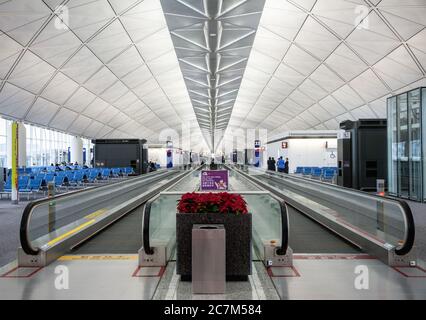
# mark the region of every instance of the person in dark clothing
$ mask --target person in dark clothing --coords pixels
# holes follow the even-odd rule
[[[289,161],[288,157],[286,157],[284,169],[284,173],[288,174],[289,172]]]
[[[271,169],[272,171],[276,171],[276,162],[274,158],[275,157],[272,157],[271,164]]]
[[[214,159],[212,159],[211,162],[210,166],[210,170],[217,170],[217,166],[214,161]]]
[[[267,170],[272,170],[272,164],[271,161],[272,163],[272,159],[270,156],[269,159],[267,161]]]

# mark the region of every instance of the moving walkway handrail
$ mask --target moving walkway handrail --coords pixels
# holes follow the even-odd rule
[[[345,191],[350,193],[363,195],[383,201],[384,200],[391,202],[398,203],[402,209],[404,222],[405,232],[404,231],[405,237],[402,247],[395,247],[395,254],[400,256],[408,254],[411,250],[414,244],[415,238],[415,227],[413,215],[410,207],[405,200],[385,196],[381,196],[363,191],[335,185],[301,177],[297,177],[290,175],[286,175],[275,172],[269,172],[265,170],[264,173],[291,179],[297,180],[301,180],[307,183],[314,183],[319,184],[325,187],[332,188],[341,191]]]
[[[280,199],[272,194],[270,195],[275,198],[279,203],[280,204],[281,218],[281,247],[276,250],[277,255],[286,255],[288,249],[289,241],[289,221],[287,209],[287,205],[288,205],[284,200]]]
[[[151,249],[150,243],[150,239],[149,235],[150,229],[150,221],[152,204],[160,197],[161,193],[158,194],[154,196],[145,203],[143,214],[143,219],[142,236],[144,252],[148,255],[154,255],[154,251],[152,247]],[[198,171],[203,169],[205,165],[201,165],[192,169],[192,171]],[[180,179],[179,181],[175,183],[167,189],[173,188],[172,187],[180,182]]]
[[[284,201],[271,193],[269,194],[278,202],[280,206],[281,220],[281,246],[275,252],[279,255],[286,255],[289,243],[289,221],[287,209],[288,204]],[[147,201],[144,208],[143,219],[143,244],[144,252],[148,255],[154,254],[154,251],[150,244],[150,226],[149,228],[150,222],[152,204],[159,198],[161,194],[158,194]]]
[[[94,186],[87,188],[73,191],[53,196],[54,197],[47,197],[29,202],[24,209],[21,220],[19,233],[21,246],[24,252],[29,255],[36,255],[40,252],[40,248],[33,248],[30,241],[28,232],[29,228],[29,224],[31,220],[34,209],[38,206],[59,199],[67,198],[75,196],[77,194],[90,192],[94,190],[104,189],[109,187],[127,183],[130,182],[134,182],[142,177],[144,181],[146,178],[155,177],[156,174],[161,173],[167,173],[167,170],[162,170],[150,173],[149,173],[134,179],[121,181],[110,184],[104,185]]]
[[[150,233],[149,235],[150,229],[149,227],[150,223],[150,219],[151,209],[153,202],[157,200],[161,194],[157,194],[146,202],[144,209],[143,216],[143,245],[144,251],[147,255],[151,255],[154,254],[154,250],[151,248],[150,243]]]

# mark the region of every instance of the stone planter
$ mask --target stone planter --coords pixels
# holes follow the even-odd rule
[[[252,214],[239,215],[215,213],[177,213],[176,220],[177,262],[177,274],[181,275],[181,281],[190,281],[192,269],[192,229],[194,224],[223,224],[226,231],[226,277],[228,281],[237,281],[248,280],[248,277],[251,273],[251,264],[252,218]]]

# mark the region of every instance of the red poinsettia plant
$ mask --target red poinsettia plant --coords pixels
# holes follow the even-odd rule
[[[185,193],[178,202],[177,209],[179,213],[221,213],[225,214],[229,213],[236,214],[247,214],[248,211],[246,202],[240,194],[231,194],[226,192],[220,193]]]

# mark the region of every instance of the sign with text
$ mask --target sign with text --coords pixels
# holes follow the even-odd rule
[[[224,190],[228,190],[228,171],[226,170],[202,170],[201,173],[201,181],[200,185],[201,191],[209,191]]]

